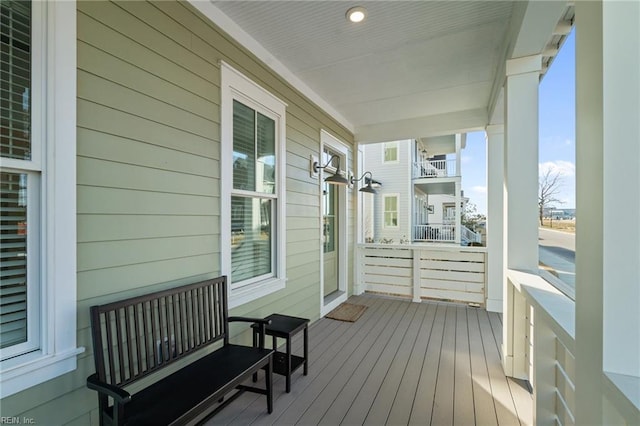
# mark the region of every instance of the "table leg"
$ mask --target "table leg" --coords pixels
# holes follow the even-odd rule
[[[304,368],[303,373],[305,376],[308,375],[308,328],[306,325],[304,329],[303,339],[304,343],[303,342],[304,350]]]
[[[253,347],[258,347],[258,333],[254,328],[253,333]],[[258,378],[258,374],[259,373],[255,372],[252,378],[254,383],[257,382]]]
[[[286,379],[286,393],[290,393],[291,383],[291,359],[292,355],[291,340],[292,340],[290,336],[286,339],[286,374],[287,372]]]

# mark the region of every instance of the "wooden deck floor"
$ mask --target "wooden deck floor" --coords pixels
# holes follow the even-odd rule
[[[309,331],[310,374],[304,377],[300,369],[293,374],[291,394],[284,393],[284,379],[280,376],[274,375],[274,412],[268,416],[264,397],[249,393],[244,394],[205,424],[210,425],[228,424],[233,425],[359,425],[363,424],[380,425],[528,425],[532,423],[532,398],[525,388],[503,374],[499,353],[502,326],[500,316],[481,309],[448,303],[424,302],[420,304],[377,296],[365,295],[351,298],[348,302],[367,305],[368,309],[355,324],[323,318],[311,325]],[[302,338],[294,340],[294,353],[301,353]]]

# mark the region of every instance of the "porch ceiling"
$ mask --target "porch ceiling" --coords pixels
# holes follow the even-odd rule
[[[557,13],[543,26],[543,16],[534,16],[534,20],[525,19],[532,8],[527,2],[489,1],[282,1],[211,1],[215,7],[323,100],[342,118],[342,123],[352,130],[360,143],[443,134],[485,126],[501,85],[504,60],[516,51],[521,55],[540,53],[552,36],[552,31],[560,17]],[[359,24],[349,23],[345,17],[346,10],[356,5],[364,6],[368,12],[366,20]],[[533,34],[543,32],[542,42],[520,30]],[[548,4],[565,2],[533,2]]]

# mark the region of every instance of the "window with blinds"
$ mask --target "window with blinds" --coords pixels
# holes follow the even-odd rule
[[[0,83],[1,95],[0,112],[1,128],[0,153],[2,157],[26,160],[31,159],[30,127],[31,123],[30,110],[31,72],[31,34],[30,30],[31,8],[31,1],[3,1],[1,5],[0,36],[1,47],[0,60]]]
[[[389,228],[393,228],[398,226],[398,195],[385,195],[384,198],[384,226]]]
[[[234,99],[233,104],[233,188],[231,196],[231,280],[233,285],[237,286],[274,275],[275,256],[274,243],[274,218],[277,198],[276,193],[276,125],[275,120]]]
[[[3,359],[36,349],[38,340],[37,299],[37,292],[32,287],[38,285],[36,277],[29,273],[30,268],[37,267],[37,249],[38,239],[36,223],[39,219],[37,196],[39,192],[39,181],[40,171],[32,161],[31,114],[31,1],[7,1],[3,0],[0,6],[1,15],[0,24],[0,93],[0,156],[4,159],[0,175],[0,345]],[[5,168],[8,162],[12,169]]]

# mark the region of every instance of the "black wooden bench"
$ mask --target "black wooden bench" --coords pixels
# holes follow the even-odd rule
[[[87,378],[87,386],[98,392],[100,424],[139,425],[194,424],[213,415],[246,390],[266,395],[268,412],[272,413],[272,350],[264,349],[264,329],[269,320],[228,316],[226,276],[214,279],[90,308],[92,333],[96,373]],[[259,348],[229,344],[229,322],[242,321],[258,324],[261,335]],[[241,384],[262,368],[266,371],[265,389]],[[238,390],[225,399],[225,395],[234,390]]]

